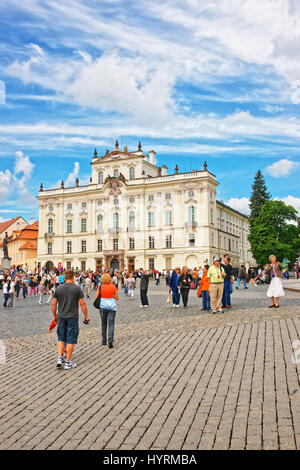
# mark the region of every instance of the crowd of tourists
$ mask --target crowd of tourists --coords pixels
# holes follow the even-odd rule
[[[156,270],[150,272],[143,269],[133,272],[110,270],[91,272],[84,272],[54,268],[50,273],[43,269],[38,273],[29,273],[17,268],[12,268],[8,274],[0,276],[0,286],[3,290],[4,308],[12,308],[15,301],[34,296],[38,297],[38,304],[41,305],[45,295],[47,304],[51,304],[53,319],[49,332],[57,326],[58,344],[58,351],[57,368],[61,368],[64,363],[67,370],[77,366],[72,360],[73,347],[77,342],[79,330],[78,321],[79,315],[78,311],[80,306],[84,316],[84,323],[89,324],[88,312],[84,297],[89,298],[94,290],[94,305],[100,312],[102,336],[102,343],[113,349],[114,337],[114,327],[120,288],[129,300],[133,300],[138,277],[141,280],[139,284],[141,307],[145,308],[149,306],[148,295],[149,280],[154,278],[156,285],[160,285],[160,277],[164,277],[169,290],[168,302],[173,304],[173,308],[178,308],[181,300],[184,309],[188,308],[189,293],[191,289],[196,289],[198,298],[202,298],[202,311],[210,311],[214,314],[224,313],[224,309],[231,309],[231,295],[236,281],[235,288],[239,289],[241,285],[247,290],[247,282],[256,286],[264,283],[269,285],[267,295],[271,300],[270,308],[279,308],[279,299],[284,293],[281,280],[285,276],[282,267],[274,255],[270,255],[269,262],[264,268],[246,270],[243,264],[239,269],[235,280],[230,257],[227,253],[223,259],[215,257],[211,266],[205,263],[203,267],[190,269],[186,266],[160,272]]]

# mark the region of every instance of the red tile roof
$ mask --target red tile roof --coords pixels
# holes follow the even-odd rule
[[[0,223],[0,234],[6,231],[8,228],[9,227],[15,222],[19,219],[23,218],[19,216],[19,217],[14,218],[4,222]]]
[[[19,248],[19,250],[26,249],[36,250],[37,248],[37,243],[34,241],[30,242],[28,242],[24,244],[24,245]]]

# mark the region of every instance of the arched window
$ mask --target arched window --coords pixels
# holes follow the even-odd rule
[[[129,211],[129,226],[130,228],[134,228],[135,226],[135,214],[132,210],[130,213]]]
[[[103,217],[100,213],[97,218],[97,229],[100,231],[102,231],[103,227]]]
[[[53,219],[50,218],[48,221],[48,233],[53,233]]]
[[[129,174],[129,179],[131,180],[135,179],[135,169],[134,167],[130,167]]]
[[[114,172],[114,177],[119,177],[119,172],[120,171],[116,170]]]
[[[119,215],[118,213],[114,213],[113,218],[113,228],[119,228]]]
[[[98,184],[103,184],[103,172],[99,172],[98,175]]]
[[[189,222],[194,222],[195,220],[195,210],[194,206],[189,206],[188,214],[189,220]]]

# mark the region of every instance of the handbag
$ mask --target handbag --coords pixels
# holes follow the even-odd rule
[[[171,303],[172,301],[171,295],[170,292],[167,299],[167,303]]]
[[[94,300],[93,305],[95,308],[99,310],[100,309],[101,295],[101,283],[99,287],[98,286],[99,293],[98,297]]]
[[[269,272],[265,274],[265,281],[264,279],[265,284],[270,284],[271,280],[270,272]]]
[[[192,289],[195,289],[195,284],[193,280],[190,285],[191,290]]]
[[[201,285],[200,285],[197,291],[197,295],[199,298],[202,297],[202,292]]]

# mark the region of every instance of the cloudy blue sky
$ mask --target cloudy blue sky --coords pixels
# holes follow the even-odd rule
[[[0,0],[0,221],[19,215],[29,218],[38,216],[36,197],[41,181],[45,188],[55,187],[61,179],[72,183],[78,175],[82,183],[89,179],[91,159],[95,146],[100,154],[112,148],[117,137],[122,146],[135,150],[140,139],[145,151],[156,150],[159,165],[166,164],[172,173],[177,162],[181,171],[202,168],[205,160],[219,181],[218,198],[242,211],[246,211],[254,174],[261,168],[273,197],[282,199],[300,209],[300,148],[300,3],[296,0],[139,0],[134,1],[110,0],[25,0]]]

